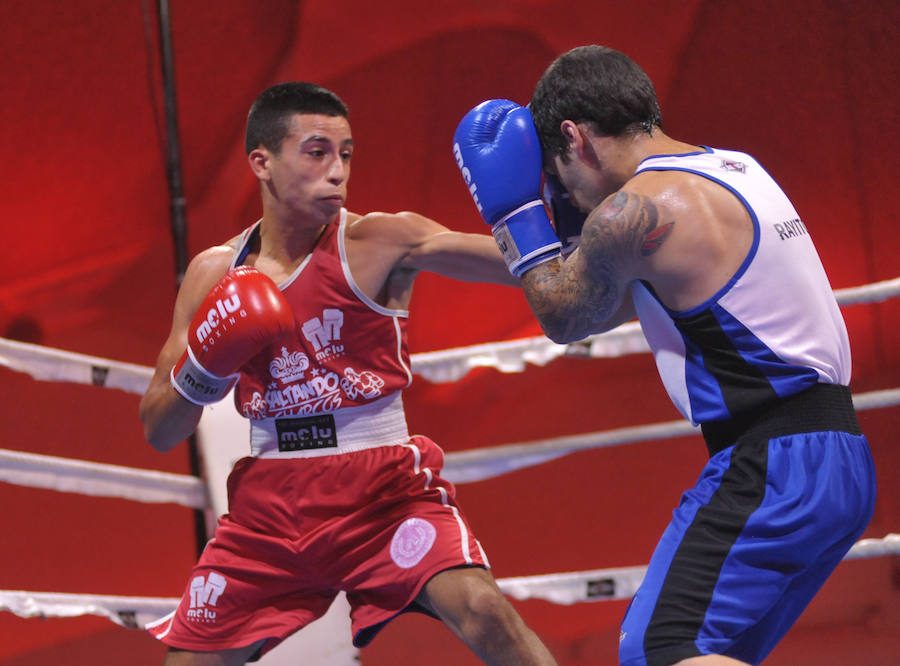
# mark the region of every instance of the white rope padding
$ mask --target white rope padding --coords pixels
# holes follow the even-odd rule
[[[36,592],[15,590],[0,590],[0,610],[9,611],[20,617],[71,617],[88,614],[102,616],[121,626],[132,628],[143,628],[174,610],[179,602],[178,598],[157,598]],[[631,598],[637,590],[646,572],[646,566],[627,567],[498,579],[497,583],[505,594],[518,600],[539,599],[562,605]],[[900,554],[900,534],[891,533],[882,538],[863,539],[855,544],[843,559],[848,560]]]
[[[498,584],[505,594],[519,600],[540,599],[564,605],[582,602],[631,598],[637,590],[647,570],[646,566],[621,568],[499,579]],[[892,533],[882,538],[863,539],[854,544],[843,560],[858,559],[900,554],[900,534]]]
[[[205,508],[209,504],[207,488],[195,477],[0,449],[0,481],[35,487],[148,502],[173,502],[194,508]],[[648,351],[638,323],[631,323],[572,345],[557,345],[542,337],[413,355],[413,370],[433,382],[454,381],[474,367],[493,367],[503,372],[522,371],[526,362],[542,365],[564,354],[596,358]],[[612,430],[611,431],[452,453],[446,456],[445,476],[456,483],[478,480],[545,462],[580,450],[695,434],[697,430],[684,420]],[[8,340],[0,339],[0,365],[32,375],[35,379],[90,384],[143,394],[153,373],[150,368]],[[174,610],[179,599],[69,594],[0,590],[0,608],[22,617],[70,617],[87,614],[104,616],[119,625],[138,629]],[[517,599],[539,598],[560,604],[632,597],[643,577],[647,567],[622,568],[498,579],[502,591]],[[900,294],[900,278],[835,293],[840,305],[880,301]],[[856,543],[844,559],[867,558],[900,553],[900,534],[889,534],[881,539],[865,539]],[[900,404],[900,388],[855,395],[854,402],[857,411]]]
[[[6,610],[22,618],[73,617],[85,615],[95,615],[104,617],[121,626],[129,628],[142,628],[174,610],[180,600],[176,598],[162,598],[53,593],[12,590],[0,590],[0,610]]]
[[[209,505],[207,488],[201,479],[193,476],[127,467],[4,449],[0,449],[0,481],[18,485],[104,497],[114,497],[150,503],[172,502],[193,508],[203,509]]]
[[[79,383],[118,389],[137,394],[143,394],[149,384],[154,370],[144,366],[114,361],[102,358],[0,338],[0,365],[16,371],[27,373],[37,380]]]
[[[844,306],[867,303],[880,302],[896,296],[900,295],[900,277],[891,279],[857,287],[835,290],[835,296],[839,305]]]
[[[701,430],[684,419],[586,434],[514,444],[498,445],[446,454],[442,476],[454,483],[462,483],[478,481],[550,461],[578,451],[698,434]],[[854,407],[859,411],[892,406],[900,404],[900,388],[863,393],[853,396]]]
[[[479,481],[517,470],[541,464],[579,451],[667,438],[673,438],[699,433],[699,429],[686,420],[678,420],[592,433],[519,443],[499,445],[447,453],[442,476],[455,484]]]
[[[30,453],[0,449],[0,481],[18,485],[153,503],[171,502],[194,508],[209,508],[208,490],[202,480],[196,477]],[[442,476],[455,484],[478,481],[544,463],[578,451],[696,434],[700,431],[685,420],[679,420],[565,437],[514,444],[500,445],[447,453]],[[865,393],[853,396],[854,405],[858,411],[900,405],[900,388]]]
[[[574,356],[592,358],[607,358],[618,357],[628,354],[650,352],[649,347],[638,322],[629,322],[605,333],[589,336],[581,341],[565,345],[557,344],[542,336],[417,354],[412,356],[412,371],[434,383],[457,381],[475,367],[490,367],[505,373],[520,372],[524,370],[526,363],[542,366],[561,356]],[[900,295],[900,277],[889,280],[857,287],[834,291],[838,304],[842,306],[883,301]]]
[[[556,344],[543,336],[414,354],[410,356],[413,372],[434,383],[455,382],[476,367],[490,367],[504,373],[521,372],[527,363],[542,366],[564,355],[594,358],[618,357],[627,354],[648,352],[649,348],[638,323],[630,321],[609,332],[591,336],[581,341],[565,345]],[[153,371],[149,368],[0,338],[0,364],[14,370],[29,373],[36,379],[91,384],[142,394],[146,389]],[[841,306],[882,301],[900,295],[900,277],[859,287],[835,290],[835,297]]]
[[[523,372],[527,363],[542,366],[562,356],[571,356],[595,358],[619,357],[628,354],[649,352],[649,347],[638,322],[629,322],[607,332],[591,336],[579,342],[568,344],[558,344],[542,336],[415,354],[411,356],[412,372],[434,383],[448,383],[457,381],[474,368],[483,367],[492,368],[504,373]]]

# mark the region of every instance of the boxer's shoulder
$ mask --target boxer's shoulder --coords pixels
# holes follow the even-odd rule
[[[448,231],[442,225],[420,214],[409,211],[401,211],[392,213],[377,211],[358,216],[354,219],[348,218],[346,237],[348,245],[377,247],[379,251],[384,252],[395,248],[397,258],[403,256],[410,248],[418,246],[425,239],[438,233]]]
[[[182,284],[182,288],[194,286],[201,292],[206,293],[230,268],[235,248],[226,244],[214,246],[201,251],[189,262]]]

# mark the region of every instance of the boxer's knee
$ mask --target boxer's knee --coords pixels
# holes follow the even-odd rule
[[[452,569],[441,573],[430,580],[424,591],[428,606],[446,622],[460,633],[474,640],[494,636],[498,638],[520,631],[521,619],[499,589],[489,572],[481,568]]]

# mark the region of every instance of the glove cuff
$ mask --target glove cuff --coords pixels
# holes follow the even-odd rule
[[[170,372],[170,381],[173,387],[183,398],[196,405],[205,405],[217,402],[225,397],[240,377],[239,373],[224,377],[220,377],[207,371],[194,357],[189,346],[182,357]]]
[[[492,233],[510,272],[518,277],[526,270],[541,262],[536,260],[543,257],[552,258],[561,253],[561,244],[554,231],[541,200],[533,200],[514,210],[502,218],[492,226]]]

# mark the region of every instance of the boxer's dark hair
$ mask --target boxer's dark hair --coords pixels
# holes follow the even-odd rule
[[[289,131],[291,119],[294,114],[311,114],[348,117],[349,113],[346,105],[335,93],[315,84],[306,82],[284,82],[269,87],[261,93],[251,107],[248,116],[245,135],[245,149],[247,154],[261,146],[276,154],[280,151],[281,145]]]
[[[653,84],[644,71],[625,54],[607,47],[591,45],[574,48],[558,57],[547,69],[539,80],[529,106],[532,113],[546,160],[556,154],[567,163],[568,144],[560,128],[562,121],[567,119],[579,123],[587,123],[592,131],[599,136],[617,136],[631,132],[651,133],[653,127],[662,127],[662,117]]]

